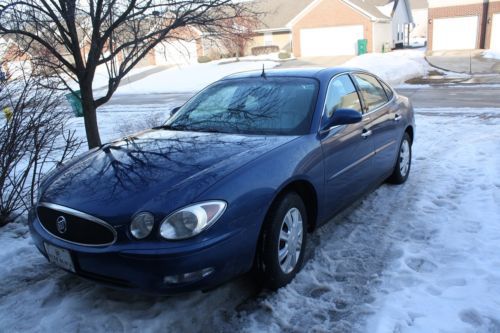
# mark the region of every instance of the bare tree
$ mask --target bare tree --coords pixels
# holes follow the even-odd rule
[[[222,48],[233,57],[233,54],[237,58],[244,55],[248,45],[251,40],[255,35],[254,31],[258,26],[258,19],[256,14],[255,16],[241,17],[225,21],[227,29],[231,31],[231,35],[220,39]]]
[[[101,145],[97,122],[96,109],[109,101],[124,76],[161,42],[169,38],[182,38],[177,30],[191,26],[207,34],[231,33],[232,25],[227,24],[228,20],[253,16],[248,7],[231,0],[0,0],[0,34],[14,36],[18,44],[29,51],[33,61],[42,63],[66,83],[68,77],[77,82],[81,92],[87,141],[90,148]],[[98,66],[106,66],[110,75],[106,92],[98,97],[93,94],[92,85]]]
[[[69,115],[60,106],[61,96],[50,81],[39,76],[33,75],[31,69],[27,72],[20,66],[14,71],[15,77],[1,83],[0,100],[0,105],[10,112],[5,112],[5,117],[0,118],[0,226],[14,220],[32,206],[36,199],[36,193],[42,174],[63,161],[72,157],[80,147],[80,143],[76,137],[74,131],[66,130],[64,125]]]

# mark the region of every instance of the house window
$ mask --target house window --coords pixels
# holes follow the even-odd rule
[[[264,45],[267,46],[272,45],[273,43],[273,38],[272,33],[268,32],[267,32],[265,33],[264,34]]]

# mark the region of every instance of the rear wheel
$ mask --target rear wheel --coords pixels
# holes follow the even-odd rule
[[[259,247],[257,257],[256,268],[259,279],[265,287],[272,289],[277,289],[289,283],[301,268],[304,258],[304,252],[307,235],[307,215],[305,206],[300,196],[294,192],[291,192],[282,197],[273,207],[265,223],[264,228],[259,243]]]
[[[388,179],[389,182],[396,184],[400,184],[404,183],[407,179],[409,175],[411,167],[412,150],[411,149],[411,140],[409,134],[406,132],[400,144],[400,147],[398,153],[398,158],[394,169],[392,175]]]

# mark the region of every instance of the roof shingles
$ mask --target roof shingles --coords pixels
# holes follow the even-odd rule
[[[315,1],[313,0],[294,0],[293,2],[289,0],[257,0],[250,3],[252,9],[261,14],[261,23],[257,30],[274,30],[292,28],[287,26],[291,21],[310,5]],[[387,5],[395,0],[322,0],[325,1],[340,1],[352,6],[356,10],[361,10],[362,13],[366,14],[375,19],[390,19],[386,16],[376,7]]]

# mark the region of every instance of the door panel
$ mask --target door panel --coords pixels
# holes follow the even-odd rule
[[[372,159],[374,155],[374,146],[369,133],[371,124],[369,117],[364,117],[362,121],[355,124],[335,126],[329,129],[324,129],[321,133],[321,143],[324,157],[325,173],[325,203],[329,210],[326,214],[330,216],[343,208],[367,189],[373,176]],[[362,113],[362,107],[357,89],[349,75],[342,75],[330,81],[324,108],[323,123],[328,124],[329,119],[334,116],[335,112],[340,109],[352,109]]]
[[[375,155],[373,161],[373,166],[377,173],[375,180],[379,180],[381,178],[386,178],[392,171],[398,147],[397,136],[398,124],[400,123],[396,120],[399,115],[396,113],[397,109],[393,104],[389,104],[370,114],[372,121],[373,142],[375,149]]]
[[[369,137],[365,138],[361,135],[366,128],[367,122],[365,121],[360,123],[344,126],[339,126],[331,130],[328,136],[322,140],[325,169],[325,200],[326,206],[331,209],[330,214],[334,214],[347,205],[367,190],[368,186],[371,182],[374,151],[373,140]]]

